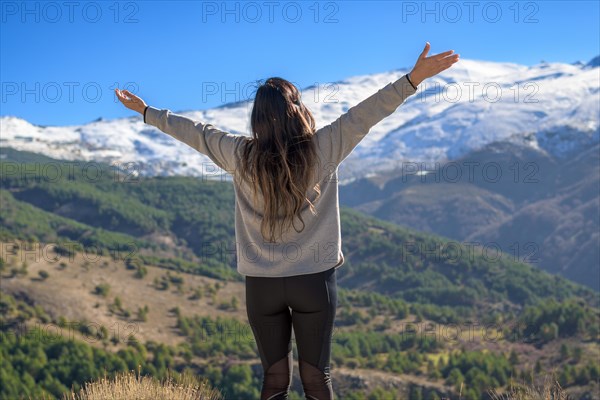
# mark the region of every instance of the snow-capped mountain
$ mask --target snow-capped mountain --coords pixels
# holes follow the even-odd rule
[[[342,182],[395,168],[402,162],[434,162],[452,160],[492,142],[507,141],[537,148],[559,157],[599,139],[600,101],[600,69],[597,57],[587,63],[542,63],[532,66],[467,59],[462,59],[450,69],[422,83],[417,93],[411,97],[391,115],[375,126],[340,167],[339,175]],[[203,175],[216,176],[208,158],[149,125],[145,125],[139,116],[110,120],[101,118],[88,124],[68,126],[37,126],[12,116],[0,117],[0,145],[44,154],[53,158],[125,164],[133,162],[141,175]],[[333,121],[353,106],[406,73],[410,69],[400,69],[383,73],[351,77],[342,81],[317,85],[302,89],[302,99],[313,113],[319,128]],[[249,135],[249,118],[253,103],[249,100],[200,111],[174,111],[233,133]]]

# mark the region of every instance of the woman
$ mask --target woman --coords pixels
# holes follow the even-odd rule
[[[259,351],[264,372],[261,400],[287,399],[292,376],[293,363],[291,338],[292,326],[297,344],[300,374],[306,398],[314,400],[334,399],[329,372],[331,340],[337,302],[336,289],[336,269],[343,264],[338,196],[337,173],[338,167],[374,125],[395,111],[423,80],[439,73],[458,61],[459,55],[450,50],[427,58],[430,46],[427,42],[410,73],[387,85],[325,127],[316,130],[313,116],[301,101],[299,92],[295,86],[282,78],[270,78],[257,89],[251,116],[252,138],[228,133],[206,124],[146,104],[141,98],[125,90],[116,89],[116,94],[126,107],[143,114],[145,123],[152,125],[206,155],[217,165],[234,176],[235,204],[235,228],[238,272],[245,276],[247,313]]]

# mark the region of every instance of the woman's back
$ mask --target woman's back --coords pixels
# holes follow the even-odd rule
[[[313,183],[319,183],[320,195],[312,188],[305,195],[313,204],[317,215],[313,215],[307,202],[302,206],[301,215],[304,222],[304,228],[300,233],[292,228],[287,230],[277,242],[267,242],[261,235],[262,209],[263,199],[261,193],[256,193],[256,204],[254,200],[254,192],[252,186],[245,181],[238,182],[234,179],[235,198],[236,196],[235,215],[237,270],[243,275],[281,277],[320,272],[342,264],[344,260],[341,251],[341,243],[337,178],[337,167],[331,175]],[[296,219],[294,223],[298,230],[303,225]],[[319,164],[323,164],[323,159],[319,157]],[[315,170],[322,171],[317,164]]]
[[[387,85],[371,96],[352,108],[332,123],[316,131],[312,137],[317,149],[317,163],[314,167],[316,173],[305,196],[313,203],[316,214],[311,213],[308,201],[303,205],[301,213],[305,225],[301,233],[289,228],[278,242],[268,242],[261,236],[262,207],[264,200],[260,193],[256,193],[256,204],[253,200],[254,192],[252,185],[242,180],[235,184],[236,201],[235,214],[237,269],[241,275],[281,277],[321,272],[334,267],[340,267],[344,262],[342,247],[338,184],[338,166],[347,157],[374,125],[395,111],[397,107],[403,103],[406,98],[416,92],[405,76]],[[238,140],[236,147],[236,173],[240,170],[239,165],[243,152],[244,142],[251,139],[245,137]],[[320,192],[319,196],[313,186],[318,183]],[[296,227],[302,226],[296,220]]]

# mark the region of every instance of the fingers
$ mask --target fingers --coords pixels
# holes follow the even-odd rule
[[[115,89],[115,93],[120,101],[122,101],[122,102],[126,100],[125,98],[119,89]]]
[[[455,63],[459,60],[459,56],[457,53],[456,55],[449,57],[446,58],[440,65],[442,71],[447,69],[449,68]]]
[[[430,59],[433,59],[439,66],[444,67],[450,66],[459,60],[459,54],[453,54],[455,55],[448,56],[444,58],[436,58],[430,57]]]
[[[423,59],[426,58],[427,55],[430,48],[430,43],[428,42],[426,42],[424,49],[420,55],[419,58]]]
[[[450,55],[454,52],[454,50],[451,50],[431,56],[431,58],[433,58],[437,60],[440,60]]]
[[[123,102],[134,102],[138,100],[140,99],[138,97],[127,90],[123,90],[115,89],[115,92],[120,100]]]
[[[459,60],[459,54],[455,54],[455,55],[446,58],[445,61],[451,65],[455,63]]]
[[[123,91],[128,97],[132,99],[137,100],[139,99],[139,97],[132,93],[127,90],[123,90]]]

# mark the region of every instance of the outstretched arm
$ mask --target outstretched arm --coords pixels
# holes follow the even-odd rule
[[[451,55],[453,50],[427,57],[430,46],[428,42],[411,71],[394,82],[389,84],[350,109],[336,120],[330,124],[320,129],[315,133],[321,149],[330,162],[337,166],[344,160],[367,134],[371,128],[386,117],[390,115],[404,102],[406,98],[415,93],[419,84],[424,80],[435,75],[448,68],[458,60],[459,54]]]
[[[230,173],[235,173],[235,156],[238,147],[245,137],[241,135],[236,135],[219,130],[211,124],[204,124],[184,116],[173,113],[167,109],[159,109],[148,105],[139,97],[126,90],[121,91],[117,89],[115,91],[119,99],[126,107],[142,114],[145,123],[152,125],[203,154],[207,155],[217,166]]]

